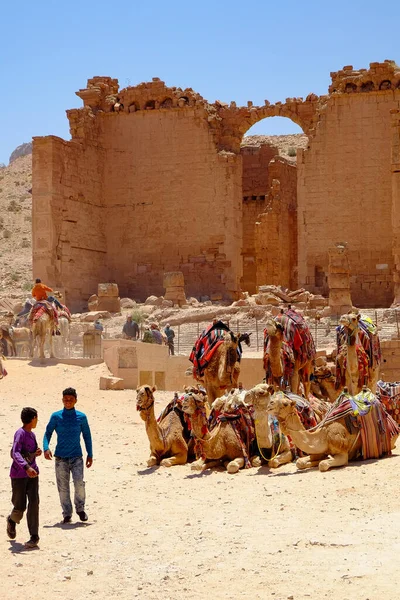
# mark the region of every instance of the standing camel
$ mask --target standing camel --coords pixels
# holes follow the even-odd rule
[[[365,384],[375,394],[380,368],[380,349],[379,338],[376,332],[376,327],[365,322],[363,328],[363,318],[357,311],[353,311],[341,316],[337,339],[338,349],[336,362],[337,366],[337,386],[345,384],[348,388],[351,395],[355,395],[360,392]]]
[[[43,312],[38,318],[33,320],[31,328],[33,340],[32,341],[32,358],[36,344],[38,343],[39,347],[39,356],[41,360],[45,360],[44,347],[47,336],[49,340],[50,354],[50,358],[55,358],[53,347],[53,333],[56,331],[54,319],[47,312]]]
[[[237,387],[240,370],[241,344],[243,342],[250,346],[250,334],[246,333],[235,335],[223,322],[219,322],[207,329],[197,341],[190,356],[193,367],[190,372],[196,380],[202,383],[206,389],[209,408],[215,399],[221,397],[225,392]]]
[[[288,385],[294,394],[300,394],[300,383],[302,383],[306,399],[310,393],[310,377],[313,371],[313,360],[315,356],[315,346],[309,328],[299,314],[290,309],[285,313],[267,321],[264,333],[264,364],[267,382],[281,389],[286,389]],[[301,328],[293,321],[292,315],[294,315]]]

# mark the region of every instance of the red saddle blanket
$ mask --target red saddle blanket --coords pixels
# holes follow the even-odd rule
[[[57,311],[55,309],[52,304],[46,301],[42,301],[36,303],[32,308],[29,314],[29,320],[31,324],[35,323],[42,315],[46,313],[57,323],[58,323],[57,315]]]

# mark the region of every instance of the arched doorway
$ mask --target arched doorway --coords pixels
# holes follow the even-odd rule
[[[308,145],[308,138],[300,127],[289,118],[276,116],[267,116],[246,131],[242,139],[240,153],[242,157],[242,204],[243,244],[242,248],[243,266],[242,289],[253,295],[257,290],[258,286],[268,284],[282,285],[293,289],[297,284],[297,190],[298,168],[297,159]]]

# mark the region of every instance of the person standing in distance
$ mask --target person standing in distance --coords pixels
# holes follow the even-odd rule
[[[53,413],[48,424],[44,435],[43,444],[44,455],[47,460],[52,460],[52,454],[49,445],[53,432],[57,432],[57,444],[55,450],[55,465],[56,479],[63,516],[63,524],[71,521],[73,509],[70,494],[70,479],[71,473],[74,485],[74,502],[76,511],[81,521],[87,521],[88,517],[85,511],[85,483],[83,479],[84,466],[80,438],[82,433],[87,453],[86,467],[90,468],[93,462],[92,443],[90,428],[85,414],[74,409],[78,398],[75,388],[66,388],[62,394],[62,401],[65,409]]]

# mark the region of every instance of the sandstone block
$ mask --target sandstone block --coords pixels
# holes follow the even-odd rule
[[[81,322],[93,322],[98,319],[107,319],[112,317],[108,311],[92,311],[85,314],[81,315],[81,319],[80,317]]]
[[[332,289],[349,289],[350,286],[349,281],[349,274],[347,273],[337,274],[339,273],[329,273],[328,281],[329,283],[329,287]]]
[[[97,293],[98,297],[118,297],[119,295],[118,285],[115,283],[99,283],[98,286],[98,291]]]
[[[175,272],[168,272],[164,273],[163,280],[163,284],[164,288],[175,287],[184,287],[184,276],[182,272],[181,271],[177,271]]]
[[[124,381],[122,378],[114,377],[109,377],[101,376],[99,382],[99,389],[102,390],[124,390]]]
[[[113,313],[119,313],[121,310],[120,300],[119,297],[103,296],[98,297],[97,306],[97,311],[107,311]]]
[[[133,308],[136,306],[136,302],[133,300],[129,298],[123,298],[120,300],[120,304],[121,308]]]
[[[96,294],[94,294],[88,298],[88,307],[89,311],[93,311],[97,310],[97,306],[98,298]]]
[[[164,299],[164,297],[157,297],[152,295],[147,298],[144,305],[161,306],[162,303]]]

